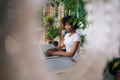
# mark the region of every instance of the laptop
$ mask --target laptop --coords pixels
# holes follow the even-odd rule
[[[46,60],[45,58],[46,63],[50,69],[52,71],[56,73],[61,73],[67,71],[65,70],[73,66],[74,62],[75,61],[70,60],[72,59],[68,57],[56,56],[45,56]],[[42,45],[40,46],[42,51],[43,51],[44,54],[49,48],[53,48],[55,46],[51,44],[46,44],[48,45]]]
[[[55,46],[51,44],[47,44],[45,45],[40,45],[40,47],[43,53],[46,54],[48,49],[55,47]],[[45,56],[46,59],[57,58],[61,56],[47,56],[45,54]]]

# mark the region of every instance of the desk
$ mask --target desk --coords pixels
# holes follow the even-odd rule
[[[56,73],[60,73],[65,72],[65,70],[71,67],[74,63],[69,57],[64,57],[54,56],[52,57],[45,57],[46,59],[46,61],[45,61],[50,69],[52,71]],[[48,44],[46,45],[40,45],[40,47],[43,52],[49,49],[49,48],[53,48],[54,46],[52,44]]]

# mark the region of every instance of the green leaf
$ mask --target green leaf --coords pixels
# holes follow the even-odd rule
[[[112,70],[115,69],[119,64],[120,66],[120,61],[116,61],[114,64],[114,67],[113,65]]]

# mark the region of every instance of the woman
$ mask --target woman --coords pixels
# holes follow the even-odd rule
[[[55,56],[61,56],[70,57],[74,60],[78,60],[79,59],[80,47],[80,36],[77,32],[76,34],[76,29],[78,28],[77,24],[78,23],[74,24],[74,20],[72,16],[66,16],[68,17],[64,17],[62,20],[62,24],[64,25],[67,32],[67,33],[64,38],[62,42],[60,43],[61,44],[56,47],[52,48],[48,50],[46,55],[48,56],[52,56],[50,55]],[[65,46],[66,51],[62,51],[62,50]]]

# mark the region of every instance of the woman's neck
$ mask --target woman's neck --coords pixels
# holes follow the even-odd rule
[[[75,32],[76,31],[71,31],[73,32],[70,32],[69,36],[72,36]]]

